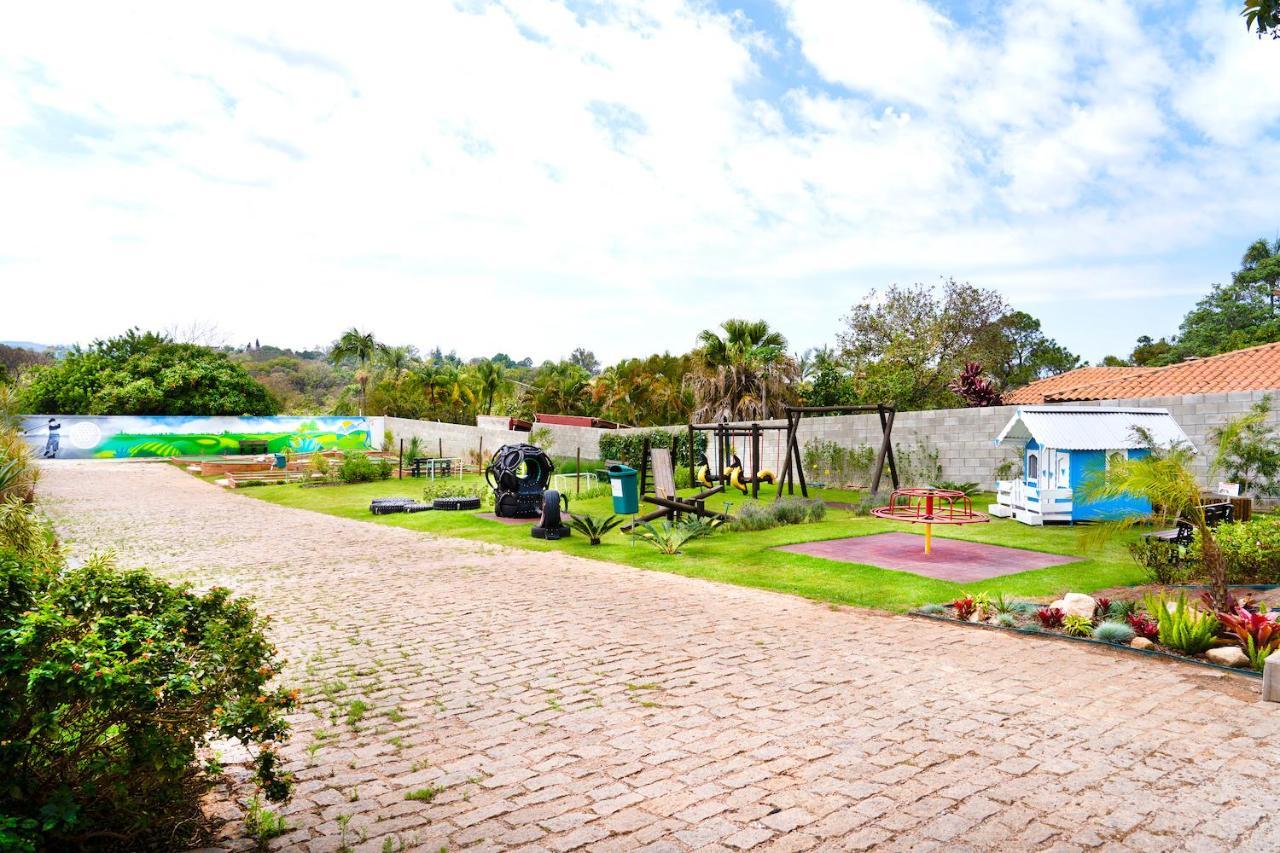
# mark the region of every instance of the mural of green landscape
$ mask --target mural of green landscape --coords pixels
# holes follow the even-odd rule
[[[261,445],[246,447],[245,443],[265,443],[266,453],[304,453],[322,450],[363,450],[372,447],[371,423],[362,417],[258,417],[236,418],[38,416],[25,420],[24,433],[37,455],[47,458],[121,458],[232,455],[248,452],[262,452]]]

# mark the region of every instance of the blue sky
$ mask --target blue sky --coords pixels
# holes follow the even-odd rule
[[[697,331],[730,316],[766,317],[800,349],[834,341],[842,315],[873,288],[950,276],[1000,290],[1011,304],[1041,317],[1047,332],[1089,359],[1128,351],[1138,334],[1166,335],[1210,282],[1227,279],[1250,240],[1280,232],[1280,176],[1261,161],[1280,141],[1280,44],[1249,36],[1228,0],[1030,0],[1021,4],[911,0],[502,0],[362,8],[309,4],[225,4],[198,15],[166,3],[124,13],[84,3],[74,33],[43,7],[10,10],[0,40],[0,273],[10,310],[0,317],[0,339],[84,341],[129,327],[217,326],[226,342],[324,343],[353,323],[391,342],[553,359],[584,345],[605,359],[690,347]]]

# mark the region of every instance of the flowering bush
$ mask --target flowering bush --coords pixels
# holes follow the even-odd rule
[[[1266,614],[1258,614],[1241,606],[1229,613],[1219,613],[1218,618],[1225,630],[1237,637],[1254,670],[1262,671],[1267,656],[1280,649],[1280,622]]]
[[[265,620],[222,587],[200,594],[162,581],[141,570],[118,571],[109,558],[95,558],[78,568],[68,568],[59,557],[41,561],[0,550],[0,763],[7,781],[0,789],[0,848],[74,847],[109,837],[122,848],[134,849],[138,840],[182,824],[194,811],[195,797],[208,784],[211,769],[197,764],[197,752],[213,736],[236,739],[256,749],[256,778],[266,797],[277,801],[288,797],[291,778],[280,770],[273,744],[288,734],[284,713],[295,701],[294,694],[266,686],[277,672],[276,652],[264,635]]]
[[[957,617],[962,620],[967,620],[977,611],[977,604],[972,595],[967,595],[950,603],[955,610]]]

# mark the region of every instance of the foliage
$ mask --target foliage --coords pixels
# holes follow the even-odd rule
[[[422,438],[413,434],[405,444],[401,459],[402,463],[407,465],[411,463],[413,459],[421,457],[424,455]]]
[[[428,503],[437,498],[450,497],[470,497],[480,499],[482,507],[491,507],[494,498],[492,489],[482,481],[458,481],[451,478],[426,481],[423,487],[423,501]]]
[[[88,349],[73,348],[66,357],[51,365],[33,368],[30,382],[21,393],[22,407],[29,412],[92,415],[199,415],[206,416],[273,415],[278,407],[264,387],[224,353],[193,344],[177,343],[162,335],[131,330],[121,337],[94,341]]]
[[[699,346],[694,355],[695,368],[689,379],[696,401],[693,417],[705,423],[723,418],[747,421],[782,416],[784,405],[795,402],[799,371],[796,361],[786,353],[787,340],[763,320],[753,321],[730,319],[721,324],[723,336],[712,330],[704,330],[698,335]]]
[[[833,441],[814,438],[806,443],[801,454],[806,476],[825,482],[842,486],[848,484],[863,486],[869,485],[875,458],[875,449],[865,444],[847,447]]]
[[[1015,602],[1006,598],[1002,592],[1000,592],[990,599],[990,604],[991,608],[995,613],[1000,614],[1011,613],[1015,611]]]
[[[1096,621],[1100,621],[1106,618],[1110,611],[1111,603],[1111,599],[1106,597],[1096,597],[1093,618]]]
[[[1089,617],[1078,614],[1065,615],[1062,621],[1061,630],[1069,636],[1084,637],[1092,636],[1093,631],[1093,625],[1092,621]]]
[[[605,518],[589,515],[569,515],[569,527],[586,537],[590,545],[599,545],[604,535],[616,527],[623,523],[624,519],[612,514]]]
[[[980,354],[998,388],[1009,389],[1020,387],[1034,381],[1071,370],[1079,366],[1080,358],[1044,334],[1039,320],[1025,312],[1014,310],[1005,314],[997,321],[995,329],[984,337]]]
[[[1267,614],[1254,613],[1241,606],[1230,612],[1219,612],[1218,617],[1224,630],[1236,637],[1250,661],[1252,668],[1259,671],[1263,669],[1266,658],[1280,649],[1280,620],[1272,618]]]
[[[511,391],[514,385],[507,375],[505,366],[492,361],[484,360],[476,364],[474,370],[481,409],[484,415],[491,415],[496,398]]]
[[[1280,0],[1244,0],[1241,15],[1245,18],[1246,28],[1251,31],[1256,29],[1259,39],[1269,32],[1273,39],[1280,39]]]
[[[644,440],[648,439],[652,448],[671,448],[678,434],[665,430],[642,431],[607,431],[601,435],[598,447],[601,460],[617,460],[633,468],[640,468]],[[678,469],[683,467],[687,470],[690,463],[689,444],[686,434],[679,432],[676,451],[673,455],[673,465]],[[707,451],[707,433],[700,431],[694,434],[694,462]]]
[[[1254,404],[1249,412],[1214,429],[1210,436],[1218,448],[1213,468],[1224,472],[1228,479],[1239,484],[1242,495],[1271,496],[1280,492],[1280,440],[1269,424],[1272,402],[1271,396],[1267,395]]]
[[[929,615],[942,615],[946,613],[946,605],[933,603],[923,605],[919,608],[919,612]]]
[[[1012,613],[1005,612],[996,614],[996,624],[1002,627],[1009,628],[1016,627],[1017,624],[1016,619]]]
[[[1227,578],[1230,583],[1280,583],[1280,514],[1255,515],[1250,521],[1220,525],[1214,532],[1214,538],[1225,562]],[[1193,555],[1199,555],[1201,543],[1198,536],[1192,548]]]
[[[1180,593],[1175,601],[1166,596],[1148,595],[1144,600],[1144,608],[1158,624],[1158,640],[1162,644],[1189,654],[1199,654],[1212,647],[1221,625],[1214,613],[1200,610],[1189,604],[1185,593]]]
[[[1064,622],[1065,614],[1060,608],[1052,607],[1043,607],[1036,610],[1035,614],[1041,625],[1045,628],[1058,628],[1062,626]]]
[[[591,400],[599,409],[600,416],[617,423],[639,426],[667,425],[691,421],[694,405],[693,391],[685,380],[693,371],[693,357],[689,354],[677,356],[664,353],[642,358],[625,359],[605,369],[590,381]]]
[[[36,512],[33,505],[15,495],[0,501],[0,548],[12,551],[23,557],[41,559],[50,556],[54,549],[52,536]]]
[[[769,529],[779,526],[818,522],[826,516],[826,505],[822,500],[786,497],[769,503],[753,502],[746,502],[728,524],[731,529],[737,531],[755,531]]]
[[[636,539],[651,545],[664,555],[675,555],[681,553],[680,548],[687,542],[710,535],[717,525],[696,517],[691,517],[678,522],[664,520],[657,524],[650,522],[642,522],[633,528],[632,536]]]
[[[1003,401],[999,391],[991,380],[984,378],[982,364],[972,361],[966,363],[959,374],[947,387],[958,396],[970,407],[987,407],[1001,405]]]
[[[289,827],[285,818],[271,809],[264,806],[259,796],[255,795],[250,800],[247,806],[244,821],[247,832],[262,844],[289,831]]]
[[[1144,537],[1129,543],[1128,548],[1134,560],[1145,568],[1151,582],[1161,585],[1175,585],[1183,583],[1190,579],[1192,563],[1182,555],[1182,550],[1177,543],[1148,537]]]
[[[34,490],[39,478],[39,469],[34,461],[31,449],[26,441],[16,430],[0,430],[0,501],[14,496],[29,502],[34,499]]]
[[[6,552],[0,558],[0,664],[0,765],[12,771],[0,793],[0,814],[38,820],[42,845],[65,846],[106,834],[130,839],[139,834],[170,829],[191,816],[195,797],[210,782],[208,770],[197,765],[197,753],[214,737],[235,739],[256,749],[255,776],[268,800],[287,798],[292,779],[282,772],[273,746],[288,734],[284,712],[295,704],[294,693],[266,686],[279,669],[275,651],[265,636],[265,621],[243,600],[233,600],[228,589],[215,587],[205,594],[165,583],[141,570],[118,571],[109,557],[97,557],[74,569],[59,560],[40,562]]]
[[[965,496],[972,497],[982,493],[983,489],[977,482],[959,482],[943,480],[932,484],[935,488],[944,490],[960,492]]]
[[[972,595],[966,595],[951,602],[950,606],[955,610],[957,618],[963,621],[969,620],[977,611],[977,603]]]
[[[389,459],[379,458],[376,462],[364,453],[349,451],[343,454],[342,461],[338,467],[337,476],[342,482],[349,484],[353,483],[370,482],[376,479],[388,480],[395,467]]]
[[[1175,446],[1161,452],[1140,457],[1113,461],[1105,470],[1087,480],[1083,490],[1090,501],[1106,500],[1124,496],[1136,496],[1144,498],[1152,505],[1158,521],[1171,525],[1181,518],[1193,526],[1200,540],[1200,559],[1215,599],[1220,608],[1225,607],[1227,596],[1225,561],[1206,520],[1200,494],[1200,484],[1190,467],[1191,452],[1187,447]],[[1130,529],[1145,520],[1135,516],[1100,524],[1095,529],[1095,536],[1105,538]]]
[[[1118,621],[1103,621],[1094,628],[1092,634],[1093,638],[1101,641],[1121,645],[1126,645],[1133,640],[1135,633],[1134,629],[1129,625]]]
[[[1021,475],[1023,468],[1023,461],[1020,455],[1005,458],[994,467],[992,477],[993,481],[1006,481],[1018,479]]]
[[[894,455],[900,482],[903,487],[923,486],[941,480],[942,470],[939,449],[926,437],[920,437],[911,448],[895,445]],[[888,473],[886,464],[886,478]]]
[[[529,443],[544,450],[548,450],[554,442],[554,433],[549,427],[543,426],[538,426],[531,430],[528,440]]]
[[[354,361],[358,366],[356,377],[360,392],[359,414],[364,415],[368,384],[370,380],[369,365],[380,350],[380,346],[372,332],[362,332],[353,326],[345,331],[329,349],[329,359],[334,365]]]
[[[1134,631],[1139,636],[1151,641],[1156,641],[1159,637],[1159,625],[1156,620],[1145,614],[1134,612],[1125,617],[1127,623]]]
[[[1130,615],[1137,612],[1138,604],[1136,600],[1118,599],[1110,602],[1104,617],[1113,620],[1127,620]]]

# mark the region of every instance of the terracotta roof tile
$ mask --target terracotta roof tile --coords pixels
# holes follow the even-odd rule
[[[1037,381],[1003,394],[1003,402],[1007,404],[1025,405],[1045,403],[1048,395],[1069,389],[1136,374],[1148,373],[1159,368],[1090,366],[1080,368]]]
[[[1061,402],[1177,396],[1197,394],[1280,389],[1280,341],[1204,358],[1195,359],[1159,368],[1137,368],[1126,374],[1103,374],[1085,378],[1085,382],[1063,383],[1041,391],[1045,402]],[[1037,382],[1006,397],[1007,402],[1023,402],[1012,398],[1018,393],[1034,387]],[[1074,371],[1053,379],[1061,379],[1078,372]]]

